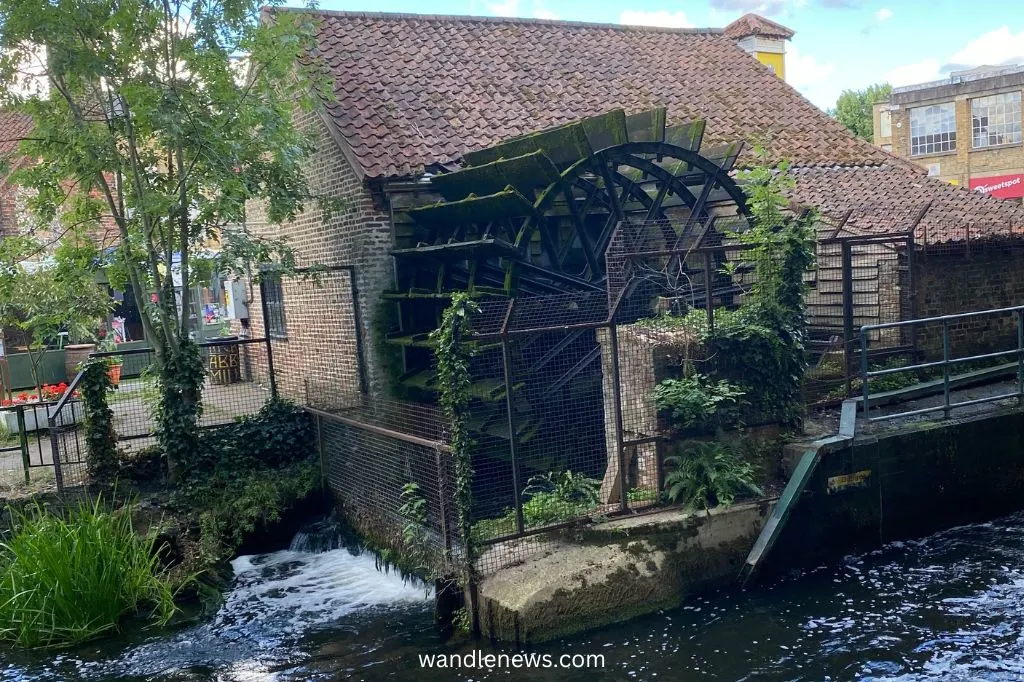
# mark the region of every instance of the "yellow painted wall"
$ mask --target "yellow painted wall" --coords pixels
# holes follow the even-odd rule
[[[773,68],[776,75],[785,80],[785,54],[766,52],[755,52],[754,56],[762,63]]]

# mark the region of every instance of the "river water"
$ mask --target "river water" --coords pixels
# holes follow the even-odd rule
[[[372,556],[344,548],[313,553],[300,536],[290,550],[236,559],[234,586],[216,615],[204,622],[166,631],[136,631],[111,641],[60,654],[0,652],[0,679],[23,681],[155,680],[161,682],[250,682],[304,680],[541,680],[886,680],[1024,680],[1024,513],[987,523],[956,528],[919,541],[893,543],[880,550],[833,565],[779,579],[748,593],[719,595],[603,630],[529,649],[534,654],[603,654],[604,666],[596,669],[424,670],[419,663],[421,654],[515,652],[481,643],[445,644],[434,630],[431,598],[424,588],[376,571]]]

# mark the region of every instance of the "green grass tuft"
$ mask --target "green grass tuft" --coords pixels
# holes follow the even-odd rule
[[[15,514],[15,525],[8,539],[0,545],[0,638],[26,648],[51,647],[77,644],[118,629],[123,617],[143,613],[163,625],[175,613],[174,592],[164,574],[154,544],[156,538],[142,539],[134,532],[129,507],[108,513],[98,498],[94,504],[77,507],[60,516],[38,507],[29,516]]]

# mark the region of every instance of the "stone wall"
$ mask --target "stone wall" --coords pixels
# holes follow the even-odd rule
[[[942,253],[924,252],[916,258],[913,273],[915,290],[914,317],[919,318],[1006,307],[1024,304],[1024,248],[993,245],[968,253],[961,247]],[[950,326],[950,348],[952,357],[1014,348],[1016,343],[1016,323],[1012,314],[957,322]],[[930,324],[917,329],[916,346],[929,358],[942,358],[941,324]]]
[[[375,207],[366,186],[343,155],[319,114],[311,113],[300,117],[296,124],[313,132],[316,150],[308,161],[306,170],[312,195],[344,199],[345,206],[328,216],[312,203],[293,222],[274,226],[267,221],[265,207],[255,202],[248,207],[247,227],[255,234],[286,237],[296,254],[298,266],[353,266],[358,297],[354,296],[348,271],[333,271],[321,274],[317,283],[299,278],[285,279],[282,284],[287,338],[273,340],[274,362],[282,395],[301,401],[305,400],[307,378],[311,392],[357,388],[359,384],[358,346],[362,346],[368,384],[373,388],[384,384],[381,367],[374,357],[371,331],[381,293],[393,283],[393,272],[390,254],[392,240],[388,213]],[[251,332],[253,336],[264,336],[258,285],[252,285],[250,300]],[[357,344],[356,329],[357,309],[361,339]]]
[[[699,350],[699,342],[691,333],[681,329],[655,330],[639,325],[625,325],[617,328],[619,371],[619,390],[624,441],[645,439],[660,434],[658,412],[654,397],[655,386],[665,378],[677,376],[682,363],[695,357]],[[602,378],[607,465],[601,488],[601,502],[614,503],[620,499],[618,445],[616,430],[614,371],[610,329],[597,329],[597,338],[601,348]],[[658,444],[653,442],[626,446],[624,456],[627,468],[625,477],[628,489],[633,483],[639,489],[659,491],[658,470]],[[631,472],[631,461],[636,461],[636,472]]]

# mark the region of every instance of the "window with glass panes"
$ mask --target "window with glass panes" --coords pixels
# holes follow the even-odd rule
[[[956,151],[956,119],[954,102],[941,104],[915,108],[910,110],[910,151],[912,156]]]
[[[280,274],[264,271],[261,277],[261,286],[266,305],[267,320],[266,327],[267,334],[272,338],[286,339],[287,335],[282,286]]]
[[[1021,142],[1021,93],[1018,91],[973,99],[971,103],[972,115],[973,148],[980,148]]]

